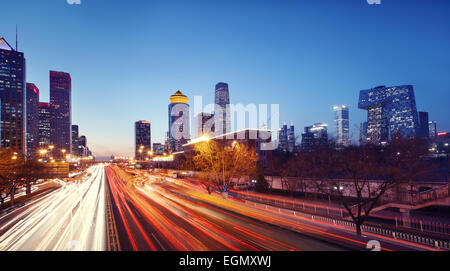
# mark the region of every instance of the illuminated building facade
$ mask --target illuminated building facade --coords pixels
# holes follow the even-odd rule
[[[170,103],[168,107],[169,127],[169,143],[170,153],[179,152],[183,150],[183,145],[187,143],[190,138],[190,115],[189,111],[188,98],[181,91],[177,91],[175,94],[170,97]]]
[[[31,83],[26,83],[26,106],[27,124],[26,128],[27,148],[27,156],[32,157],[38,155],[39,145],[39,90],[35,85]]]
[[[0,144],[2,149],[10,149],[21,153],[26,154],[26,141],[25,90],[25,85],[26,79],[25,75],[26,61],[23,53],[13,49],[4,38],[0,38],[0,99],[1,121],[0,134],[1,132]]]
[[[47,103],[40,102],[38,106],[39,106],[39,146],[40,148],[44,148],[48,147],[51,143],[50,142],[50,105],[51,104]]]
[[[429,121],[429,137],[433,138],[437,136],[437,125],[436,121]]]
[[[413,86],[408,85],[389,87],[382,86],[367,90],[361,90],[359,100],[359,108],[369,111],[367,120],[368,124],[368,141],[375,144],[378,144],[389,141],[390,136],[399,131],[403,137],[415,136],[419,127],[419,120],[414,93]]]
[[[336,144],[339,146],[349,146],[350,144],[350,137],[349,110],[348,106],[344,105],[340,105],[342,106],[334,106],[334,109],[333,107],[335,118],[334,117],[335,131],[335,136]]]
[[[136,160],[142,160],[146,157],[148,152],[151,151],[151,123],[148,121],[144,121],[143,120],[135,122],[135,156]]]
[[[328,142],[328,125],[323,123],[317,123],[313,125],[305,127],[303,132],[302,135],[302,149],[307,150],[311,150],[318,147],[324,146],[329,143]]]
[[[227,83],[219,82],[221,83],[216,84],[215,89],[215,132],[216,136],[225,134],[231,132],[230,104],[229,88]]]
[[[72,151],[71,144],[72,146],[71,133],[71,78],[70,74],[62,72],[50,71],[50,107],[51,119],[50,123],[51,131],[50,135],[51,137],[51,142],[55,147],[57,149],[62,150],[66,150],[66,154],[68,154]]]

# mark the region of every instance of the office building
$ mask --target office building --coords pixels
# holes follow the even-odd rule
[[[368,124],[367,122],[364,122],[360,124],[360,141],[359,139],[360,145],[362,145],[367,144],[368,138],[367,130]]]
[[[51,144],[50,137],[50,105],[51,104],[47,103],[40,102],[38,106],[39,106],[39,147],[42,148],[46,148]]]
[[[414,93],[413,86],[409,85],[403,86],[388,87],[382,86],[367,90],[361,90],[359,100],[359,108],[367,110],[368,114],[367,120],[368,124],[368,141],[377,144],[388,142],[391,136],[398,132],[404,137],[415,136],[419,125],[419,120]]]
[[[3,37],[0,40],[0,98],[1,122],[0,131],[1,137],[0,148],[7,149],[26,154],[26,140],[25,91],[26,74],[25,76],[26,62],[23,52],[15,51]]]
[[[293,123],[291,123],[291,124],[288,131],[288,136],[287,140],[288,142],[288,150],[289,152],[293,152],[295,148],[296,141],[295,134],[295,128]]]
[[[288,150],[288,128],[286,122],[285,122],[282,127],[278,130],[278,149],[282,151],[287,152]]]
[[[72,130],[72,154],[76,156],[78,156],[79,138],[79,126],[77,125],[72,125],[71,132]]]
[[[303,150],[311,150],[320,147],[326,146],[328,143],[328,125],[323,123],[317,123],[313,125],[305,127],[303,132],[302,135],[302,141],[301,145]]]
[[[150,122],[141,120],[142,121],[139,121],[135,122],[135,159],[138,160],[145,160],[148,154],[151,150],[151,124]]]
[[[350,137],[349,110],[348,106],[344,105],[340,105],[342,106],[334,106],[334,109],[333,107],[335,118],[334,116],[335,132],[335,136],[336,144],[339,146],[349,146],[350,144]]]
[[[438,132],[437,131],[437,125],[436,121],[429,121],[429,137],[433,138],[437,136]]]
[[[51,132],[50,134],[51,138],[51,142],[55,147],[56,150],[63,151],[65,150],[65,154],[69,154],[72,150],[71,145],[72,145],[71,134],[71,78],[70,74],[62,72],[50,71],[50,108],[51,118],[50,122]]]
[[[26,112],[27,118],[26,131],[27,145],[27,156],[31,158],[31,157],[35,157],[38,155],[39,145],[39,90],[35,85],[31,83],[26,83]]]
[[[169,147],[171,152],[179,152],[183,150],[183,145],[187,143],[190,138],[190,115],[189,111],[188,98],[181,91],[177,91],[175,94],[170,97],[170,103],[168,107],[169,127]]]
[[[214,108],[215,112],[214,111],[215,121],[215,136],[223,135],[232,131],[231,124],[230,102],[229,89],[228,84],[221,82],[215,85],[215,104]]]
[[[430,131],[429,130],[429,116],[428,112],[420,112],[418,113],[419,119],[419,126],[416,132],[417,137],[420,138],[429,138]]]

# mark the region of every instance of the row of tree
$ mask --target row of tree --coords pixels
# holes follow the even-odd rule
[[[28,160],[17,153],[9,150],[0,150],[0,204],[2,208],[6,198],[10,197],[11,206],[13,205],[16,192],[19,188],[25,187],[27,195],[31,194],[31,186],[43,177],[43,168],[41,164],[36,161]]]
[[[258,166],[258,159],[254,149],[238,142],[216,141],[206,141],[196,145],[194,154],[186,157],[182,164],[183,169],[200,170],[203,174],[203,180],[211,194],[211,187],[221,188],[229,185],[235,180],[245,176],[257,180],[257,188],[261,191],[267,191],[268,183],[265,175],[279,176],[284,180],[294,180],[289,186],[292,193],[297,192],[298,180],[305,180],[314,184],[317,192],[323,196],[339,201],[348,212],[355,224],[357,232],[361,234],[361,226],[380,201],[387,191],[394,191],[400,187],[409,186],[409,193],[414,194],[416,181],[429,176],[435,167],[424,159],[428,152],[428,144],[420,139],[404,138],[400,135],[396,135],[388,145],[370,145],[339,147],[332,143],[307,151],[303,151],[288,155],[275,155],[265,172]]]
[[[360,146],[338,147],[332,143],[322,146],[310,151],[303,151],[290,156],[279,156],[274,159],[271,168],[272,173],[286,179],[293,177],[302,180],[307,180],[314,185],[320,195],[337,200],[348,212],[356,226],[357,233],[361,235],[361,227],[372,211],[380,202],[383,196],[389,191],[398,196],[402,187],[409,187],[406,192],[410,194],[409,200],[413,200],[413,194],[417,191],[416,182],[433,176],[436,166],[425,159],[428,153],[428,145],[426,141],[420,139],[408,138],[397,135],[386,145],[373,145],[369,144]],[[297,185],[289,186],[292,192],[297,190]]]

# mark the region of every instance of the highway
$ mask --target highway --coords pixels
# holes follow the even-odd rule
[[[287,251],[317,250],[324,251],[344,250],[343,247],[314,239],[250,217],[230,210],[226,203],[231,201],[208,195],[203,191],[197,191],[192,187],[185,187],[174,182],[160,181],[159,176],[151,176],[148,182],[134,185],[126,182],[111,168],[106,168],[109,181],[119,237],[122,250],[184,250],[206,251],[210,250],[229,251],[237,251],[241,250],[250,251],[268,250]]]
[[[278,209],[242,201],[231,197],[225,199],[218,193],[208,194],[200,183],[135,170],[136,178],[126,174],[116,166],[97,165],[88,169],[82,180],[66,182],[55,180],[61,187],[41,194],[7,212],[0,213],[0,250],[9,251],[62,251],[66,250],[85,251],[121,250],[128,251],[313,251],[368,250],[367,242],[373,240],[380,241],[380,250],[434,250],[431,248],[391,238],[369,234],[359,237],[351,230],[331,224],[313,220]]]
[[[75,182],[67,182],[59,181],[62,187],[35,199],[7,214],[0,216],[0,250],[19,251],[60,251],[69,250],[92,251],[105,251],[105,184],[104,165],[97,165],[87,170],[87,175],[83,181]]]
[[[135,171],[141,181],[135,182],[125,181],[123,174],[111,167],[106,168],[111,190],[111,197],[120,243],[123,250],[179,250],[186,251],[231,250],[320,251],[347,250],[368,250],[367,243],[374,240],[381,242],[379,249],[386,251],[401,250],[436,250],[432,248],[392,238],[367,233],[359,238],[353,231],[342,227],[305,218],[271,208],[265,208],[261,205],[252,205],[232,198],[224,199],[217,192],[209,195],[202,186],[183,180]]]

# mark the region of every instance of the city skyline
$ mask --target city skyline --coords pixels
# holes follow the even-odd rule
[[[41,102],[48,101],[48,70],[60,70],[70,73],[73,83],[73,122],[83,126],[93,151],[99,158],[112,155],[132,155],[134,148],[132,124],[138,119],[147,119],[152,122],[152,142],[164,143],[164,135],[167,130],[167,119],[158,117],[166,111],[167,97],[179,89],[188,97],[202,96],[205,103],[212,103],[214,86],[218,82],[228,82],[232,104],[280,103],[280,121],[294,122],[297,136],[302,128],[316,122],[333,123],[333,104],[347,104],[350,108],[350,132],[353,142],[357,142],[359,126],[367,114],[357,108],[359,90],[372,88],[381,85],[414,85],[417,107],[428,112],[430,121],[437,121],[438,131],[450,130],[446,102],[450,93],[444,89],[449,85],[447,61],[450,56],[445,50],[450,43],[444,33],[449,24],[445,17],[450,5],[444,1],[438,1],[432,6],[415,0],[414,4],[384,3],[380,7],[368,5],[362,1],[353,6],[347,3],[337,4],[328,1],[322,6],[311,1],[281,5],[270,1],[263,7],[252,1],[244,3],[216,3],[208,5],[195,0],[190,7],[176,2],[165,3],[136,1],[124,10],[124,17],[119,23],[111,21],[119,12],[119,4],[99,1],[70,6],[63,1],[51,3],[16,2],[6,4],[7,14],[0,21],[4,27],[1,34],[10,44],[14,44],[15,24],[19,25],[19,51],[24,53],[27,60],[27,82],[34,82],[43,94]],[[203,25],[213,15],[205,15],[217,9],[234,12],[237,22],[230,24],[215,21],[207,27]],[[375,21],[376,17],[392,15],[401,11],[415,17],[414,21],[392,23]],[[38,4],[44,18],[46,12],[52,12],[61,23],[55,24],[50,19],[28,20],[29,16],[19,16],[19,11],[29,15]],[[183,53],[174,44],[185,38],[184,30],[189,27],[196,33],[196,39],[185,39]],[[117,64],[147,62],[153,57],[148,68],[136,63],[134,70],[113,68]],[[57,32],[69,26],[74,35],[59,41]],[[182,21],[189,21],[188,27],[163,18],[167,13],[177,17]],[[273,25],[263,29],[259,24],[268,14],[273,16]],[[113,54],[125,45],[136,50],[119,56]],[[93,12],[100,6],[107,10],[96,19]],[[137,5],[142,7],[135,17],[130,13]],[[143,15],[149,11],[157,18],[149,20]],[[123,36],[122,42],[111,42],[118,36]],[[213,43],[217,35],[223,42]],[[386,37],[386,42],[380,41],[379,37]],[[433,15],[434,22],[427,21]],[[69,51],[71,56],[64,60]]]

